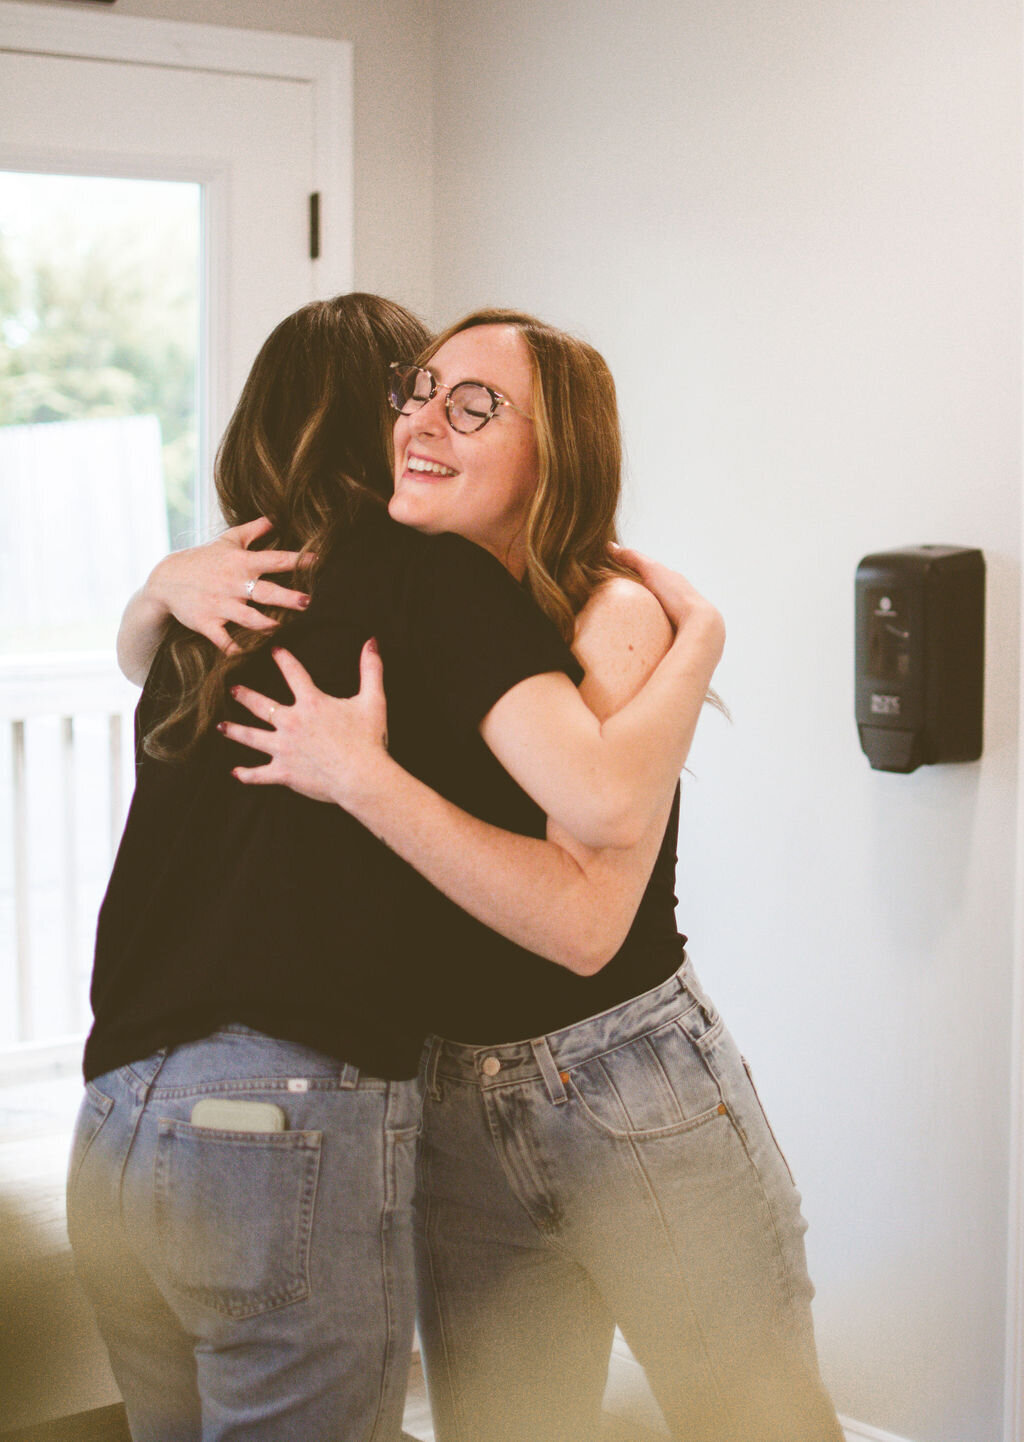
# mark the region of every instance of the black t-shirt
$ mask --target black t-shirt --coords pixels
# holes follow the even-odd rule
[[[432,1024],[438,983],[446,996],[452,952],[473,945],[484,977],[526,953],[470,920],[338,807],[306,799],[282,787],[245,786],[231,777],[231,766],[262,760],[211,731],[186,762],[164,763],[139,752],[137,787],[99,919],[92,996],[95,1019],[83,1062],[87,1079],[146,1055],[157,1048],[200,1038],[224,1023],[242,1024],[314,1047],[386,1078],[414,1074],[423,1036]],[[359,651],[368,636],[377,636],[384,664],[390,747],[397,760],[468,810],[517,831],[543,835],[544,818],[496,762],[477,734],[480,720],[505,692],[530,675],[561,669],[578,682],[583,672],[552,626],[494,557],[456,536],[424,537],[369,510],[325,562],[309,609],[289,623],[280,636],[326,692],[349,696],[357,689]],[[236,679],[283,702],[292,699],[266,648],[240,667]],[[172,684],[167,657],[160,653],[139,703],[138,725],[147,728]],[[253,719],[231,703],[233,719]]]
[[[679,788],[651,875],[627,937],[616,955],[597,973],[586,978],[519,948],[460,911],[449,920],[447,943],[439,952],[425,1004],[430,1030],[451,1040],[478,1045],[492,1045],[541,1037],[608,1010],[662,983],[679,968],[686,939],[677,932],[675,917],[676,846],[679,814]],[[543,835],[546,819],[536,806],[532,825],[522,816],[521,833]],[[497,815],[484,818],[507,826]],[[522,797],[526,807],[535,806],[527,797]]]

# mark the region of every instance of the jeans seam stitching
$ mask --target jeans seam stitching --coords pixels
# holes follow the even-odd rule
[[[681,1121],[685,1122],[686,1118],[675,1090],[672,1085],[671,1079],[658,1051],[649,1038],[645,1038],[646,1045],[663,1080],[665,1090],[675,1107]]]
[[[701,1356],[706,1373],[716,1393],[721,1400],[721,1390],[711,1362],[711,1357],[697,1309],[693,1304],[686,1278],[686,1273],[656,1192],[651,1183],[638,1152],[632,1139],[629,1144],[633,1158],[643,1180],[645,1189],[650,1199],[661,1230],[675,1261],[679,1283],[687,1298],[688,1303],[700,1341]]]
[[[771,1228],[775,1254],[781,1270],[780,1284],[790,1309],[799,1303],[792,1285],[786,1253],[772,1201],[760,1170],[754,1159],[745,1133],[731,1107],[727,1101],[726,1110],[733,1129],[739,1140],[750,1167],[756,1179],[759,1194]]]
[[[444,1291],[439,1282],[435,1261],[434,1229],[435,1211],[428,1179],[430,1168],[429,1158],[424,1158],[422,1163],[423,1177],[423,1205],[425,1209],[423,1222],[424,1240],[434,1302],[440,1348],[443,1355],[448,1396],[456,1431],[460,1439],[465,1437],[464,1405],[456,1383],[457,1372],[453,1363],[451,1339],[443,1301]]]
[[[387,1385],[394,1359],[394,1304],[388,1244],[388,1221],[394,1202],[395,1176],[394,1141],[387,1124],[388,1105],[393,1095],[389,1086],[382,1120],[383,1156],[383,1204],[380,1210],[378,1229],[380,1251],[381,1285],[385,1315],[385,1343],[376,1411],[370,1431],[371,1442],[375,1438],[384,1410]]]
[[[102,1113],[96,1125],[90,1134],[87,1141],[77,1162],[73,1173],[69,1173],[66,1185],[66,1193],[69,1199],[90,1151],[114,1108],[114,1101],[96,1089],[91,1087],[91,1082],[86,1089],[95,1105],[97,1105]],[[99,1107],[99,1099],[105,1104]]]

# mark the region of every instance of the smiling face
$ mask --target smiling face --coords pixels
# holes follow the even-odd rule
[[[528,347],[517,329],[511,325],[491,324],[460,331],[444,343],[427,363],[442,387],[449,388],[466,379],[481,382],[505,397],[526,416],[503,405],[481,431],[462,435],[449,425],[445,410],[446,389],[440,389],[431,401],[411,415],[400,415],[395,426],[395,490],[388,509],[394,520],[428,533],[455,532],[493,553],[516,578],[521,578],[526,564],[526,521],[538,481],[538,456],[535,427],[531,420],[532,371]]]

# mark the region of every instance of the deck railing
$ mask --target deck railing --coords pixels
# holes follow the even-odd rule
[[[0,738],[0,765],[7,771],[7,811],[0,846],[0,1047],[39,1042],[85,1030],[88,1022],[87,990],[96,913],[123,824],[133,784],[132,716],[138,693],[119,673],[112,653],[93,652],[0,657]]]

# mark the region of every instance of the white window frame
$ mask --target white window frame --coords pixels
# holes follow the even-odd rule
[[[177,69],[192,69],[305,81],[313,87],[314,183],[321,196],[321,254],[313,264],[317,291],[323,295],[351,289],[353,265],[352,47],[349,42],[187,22],[158,20],[103,12],[78,13],[62,8],[0,0],[0,51],[141,63]]]
[[[320,255],[310,262],[315,295],[326,296],[351,290],[353,281],[353,110],[352,48],[349,42],[186,22],[166,21],[94,11],[80,13],[61,8],[0,0],[0,51],[143,64],[162,67],[302,81],[311,86],[313,118],[313,188],[320,193]],[[225,333],[226,290],[215,267],[227,252],[222,178],[205,167],[188,167],[183,160],[181,168],[158,161],[148,166],[146,176],[168,179],[201,179],[205,188],[205,222],[210,238],[205,293],[215,301],[203,318],[209,372],[200,379],[208,402],[199,446],[201,474],[209,476],[210,438],[221,434],[233,402],[224,368],[218,362]],[[130,176],[138,173],[138,162],[117,155],[85,156],[69,153],[60,157],[70,172]],[[53,156],[6,150],[0,139],[0,166],[21,169],[38,162],[39,169],[52,169]],[[209,528],[211,497],[206,485],[198,496],[200,529]]]

